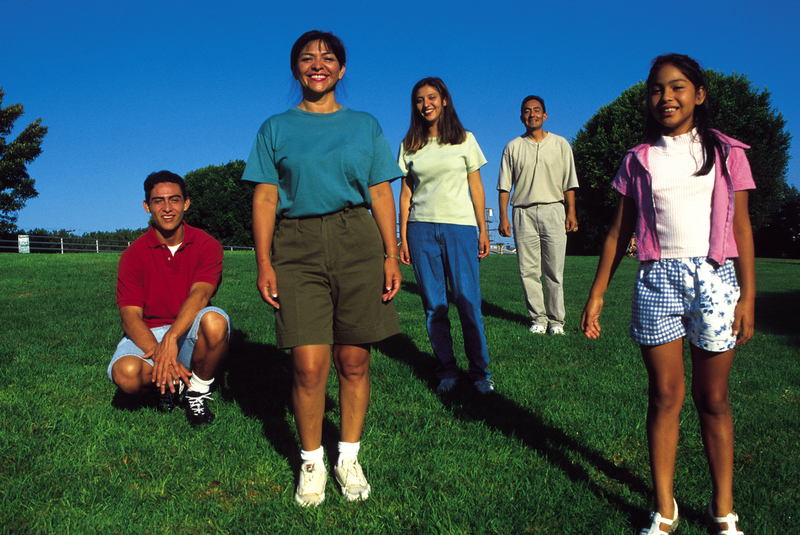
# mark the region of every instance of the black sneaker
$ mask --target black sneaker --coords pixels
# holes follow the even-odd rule
[[[156,404],[157,409],[159,412],[168,413],[172,412],[175,407],[175,403],[178,397],[178,393],[172,393],[167,389],[163,394],[161,393],[158,394],[158,398]]]
[[[184,405],[188,421],[194,427],[210,424],[214,418],[214,414],[208,409],[208,400],[214,400],[210,396],[210,392],[203,394],[192,391],[187,391],[184,396]]]

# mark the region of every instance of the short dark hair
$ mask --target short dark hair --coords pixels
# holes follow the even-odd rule
[[[173,183],[179,186],[184,199],[188,198],[185,183],[182,177],[174,173],[164,170],[152,173],[144,180],[145,201],[149,202],[151,192],[156,185],[162,183]]]
[[[305,33],[298,38],[292,47],[290,55],[291,72],[296,79],[298,77],[297,66],[298,57],[309,42],[320,41],[326,45],[329,51],[333,53],[337,59],[340,65],[344,67],[346,63],[346,53],[344,45],[340,39],[330,32],[324,32],[317,30],[312,30]]]
[[[537,100],[541,105],[543,113],[546,113],[546,108],[544,100],[540,97],[535,95],[527,95],[523,100],[521,106],[521,113],[524,113],[525,105],[528,101],[533,100]]]

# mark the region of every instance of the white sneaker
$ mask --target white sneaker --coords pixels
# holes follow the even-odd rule
[[[341,489],[343,495],[350,501],[354,501],[359,499],[366,500],[370,493],[371,488],[366,480],[361,466],[357,459],[350,458],[344,460],[340,466],[334,468],[335,477]]]
[[[565,332],[563,327],[559,325],[551,325],[548,329],[548,334],[555,335],[565,335]]]
[[[325,499],[325,486],[327,479],[327,473],[323,462],[319,461],[305,461],[301,467],[300,474],[295,496],[296,501],[302,506],[318,506]]]
[[[545,326],[534,324],[529,328],[529,332],[533,334],[545,334],[546,330]]]

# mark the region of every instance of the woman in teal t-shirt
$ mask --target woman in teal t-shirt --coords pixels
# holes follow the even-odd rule
[[[489,243],[484,216],[485,198],[479,169],[487,162],[472,134],[465,130],[458,119],[449,92],[440,78],[425,78],[414,86],[411,96],[411,124],[400,148],[398,162],[405,175],[400,196],[401,260],[405,265],[412,264],[426,313],[429,338],[438,363],[436,374],[439,381],[438,392],[447,392],[455,386],[458,376],[448,316],[447,286],[448,282],[461,320],[466,354],[470,362],[467,376],[481,394],[494,390],[488,369],[489,358],[482,319],[478,261],[489,254]]]
[[[258,269],[257,286],[263,300],[275,308],[277,346],[291,349],[293,369],[292,404],[301,446],[302,463],[295,498],[303,506],[317,506],[324,500],[327,475],[321,443],[326,388],[332,354],[340,385],[341,438],[334,476],[347,500],[367,499],[371,490],[357,457],[370,393],[370,344],[400,332],[392,300],[401,284],[397,246],[394,202],[390,181],[402,175],[377,122],[371,115],[347,109],[336,101],[334,89],[345,73],[345,47],[333,34],[312,30],[297,39],[290,54],[292,73],[302,89],[303,99],[297,107],[268,119],[259,130],[242,179],[256,182],[253,203],[253,231]]]

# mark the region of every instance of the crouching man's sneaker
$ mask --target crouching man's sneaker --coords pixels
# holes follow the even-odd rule
[[[335,467],[334,471],[336,480],[340,487],[343,495],[350,501],[360,500],[366,500],[370,493],[371,488],[364,475],[362,467],[356,459],[345,459],[341,466]]]
[[[302,464],[295,496],[295,500],[302,506],[306,507],[310,506],[317,507],[325,498],[325,487],[327,479],[327,473],[323,462],[319,461],[307,461]]]
[[[208,401],[214,399],[210,397],[210,393],[201,394],[200,392],[187,391],[184,396],[184,404],[187,418],[191,426],[196,427],[209,424],[214,420],[214,414],[208,409]]]

